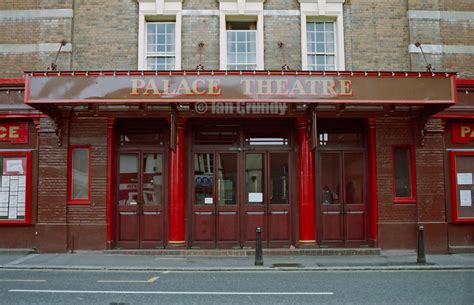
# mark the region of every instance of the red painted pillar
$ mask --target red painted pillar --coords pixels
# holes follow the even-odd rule
[[[170,149],[170,171],[169,169],[170,176],[169,195],[169,237],[168,244],[171,246],[185,246],[185,171],[184,164],[185,160],[184,155],[184,138],[185,118],[178,118],[176,121],[176,145],[175,149]]]
[[[370,231],[369,233],[371,241],[376,241],[377,239],[378,214],[377,205],[377,177],[376,154],[376,133],[375,118],[368,118],[369,128],[369,139],[368,143],[369,149],[369,168],[370,172],[369,176],[370,190],[370,207],[369,211],[370,219]]]
[[[107,182],[106,205],[106,213],[107,235],[107,248],[111,249],[113,245],[114,235],[114,204],[114,177],[114,168],[115,170],[114,159],[115,156],[114,151],[114,128],[115,118],[108,118],[107,127]]]
[[[310,137],[308,133],[309,127],[309,121],[305,118],[299,118],[297,122],[298,126],[299,148],[299,228],[299,246],[312,245],[316,244],[315,212],[314,192],[314,168],[313,153],[311,149]]]

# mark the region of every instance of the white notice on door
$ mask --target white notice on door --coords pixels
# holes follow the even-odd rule
[[[460,190],[460,206],[468,207],[472,206],[472,199],[471,190]]]
[[[255,203],[259,203],[263,202],[263,193],[249,193],[248,196],[248,202]]]
[[[211,197],[205,197],[204,199],[204,203],[207,204],[213,204],[213,198]]]
[[[16,172],[22,174],[24,173],[22,159],[16,159],[14,160],[7,160],[6,163],[6,171],[9,172]]]
[[[457,176],[457,184],[460,185],[472,185],[472,173],[458,173]]]

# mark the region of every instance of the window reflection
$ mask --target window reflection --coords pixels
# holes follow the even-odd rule
[[[162,165],[163,163],[162,158],[162,154],[150,153],[144,155],[143,160],[143,203],[146,205],[157,205],[162,204],[163,181],[162,178]]]
[[[263,182],[263,154],[246,154],[246,188],[247,202],[255,204],[263,204],[263,191],[264,187]]]
[[[270,204],[288,204],[288,155],[285,153],[276,153],[270,155]]]
[[[231,205],[236,204],[237,182],[237,154],[220,154],[218,157],[218,170],[217,174],[218,182],[218,204]]]
[[[211,153],[196,153],[195,156],[194,184],[194,188],[195,204],[199,205],[202,204],[213,204],[213,191],[214,169],[214,155]]]

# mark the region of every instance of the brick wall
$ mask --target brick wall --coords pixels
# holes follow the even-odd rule
[[[218,1],[214,0],[182,0],[182,5],[183,9],[219,9],[219,5]]]
[[[411,222],[416,221],[416,206],[412,204],[394,204],[392,189],[393,185],[392,176],[393,172],[392,159],[392,145],[411,145],[415,144],[413,139],[415,127],[410,119],[404,118],[387,118],[383,119],[377,119],[376,124],[376,132],[377,178],[378,207],[379,217],[379,223],[390,222]]]
[[[444,0],[432,1],[410,0],[408,3],[408,10],[418,10],[444,14],[450,16],[419,18],[409,18],[410,39],[410,43],[413,44],[418,41],[424,45],[435,45],[444,47],[441,52],[433,53],[428,50],[425,55],[428,62],[431,63],[436,71],[458,71],[461,77],[474,77],[474,71],[472,62],[474,61],[474,53],[471,49],[474,44],[474,39],[472,34],[474,30],[474,23],[466,16],[462,16],[463,13],[474,13],[474,2],[469,0]],[[412,64],[411,70],[424,70],[425,64],[424,59],[420,53],[410,54]],[[457,48],[454,50],[447,50],[451,47]]]
[[[18,49],[13,52],[0,52],[0,77],[21,77],[24,70],[46,70],[55,59],[60,42],[64,40],[71,42],[72,19],[67,17],[47,18],[38,17],[33,13],[25,17],[17,18],[8,18],[0,19],[0,46],[3,44],[12,45],[19,44]],[[28,10],[51,9],[72,9],[72,0],[64,1],[33,1],[1,1],[0,6],[0,10]],[[24,46],[19,45],[30,45],[43,44],[50,43],[58,44],[58,47],[52,51],[32,51],[24,52]],[[70,70],[71,53],[63,50],[58,59],[57,64],[59,70]]]
[[[76,118],[71,121],[70,126],[70,145],[91,145],[91,204],[84,206],[68,206],[68,223],[105,223],[106,203],[106,193],[107,153],[107,118],[92,118]]]
[[[301,69],[301,42],[300,17],[266,16],[264,18],[264,35],[265,39],[264,50],[265,69],[274,70],[280,70],[285,63],[289,65],[292,70],[297,70]],[[278,44],[280,41],[284,43],[283,49],[279,49]],[[283,61],[283,51],[286,61],[286,62]]]
[[[74,7],[74,17],[75,15],[73,34],[74,51],[72,61],[72,69],[77,70],[136,70],[138,61],[137,57],[138,49],[138,5],[136,1],[128,0],[110,0],[106,1],[100,0],[76,0]]]
[[[405,0],[387,0],[382,3],[370,0],[357,0],[344,5],[344,16],[345,48],[346,70],[407,70],[409,67],[409,61],[407,49],[408,43],[408,33],[407,8]]]
[[[199,63],[199,52],[198,43],[202,41],[204,43],[204,47],[202,50],[202,65],[208,70],[219,69],[219,16],[206,17],[184,16],[182,18],[182,68],[194,70]]]

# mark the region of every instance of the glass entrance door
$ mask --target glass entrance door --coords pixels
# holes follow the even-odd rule
[[[163,195],[163,153],[152,151],[137,151],[133,152],[119,153],[118,163],[117,230],[117,246],[127,248],[153,248],[163,246],[164,238]]]
[[[213,248],[253,247],[255,243],[255,227],[261,227],[263,231],[262,237],[266,247],[281,247],[290,245],[291,235],[291,221],[288,171],[289,167],[289,152],[273,152],[263,151],[249,153],[211,152],[194,154],[194,177],[192,217],[192,225],[193,247]]]

